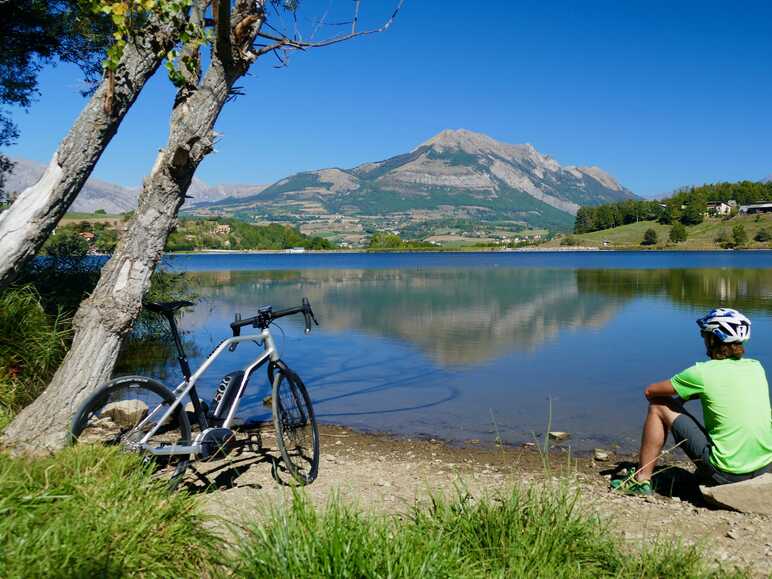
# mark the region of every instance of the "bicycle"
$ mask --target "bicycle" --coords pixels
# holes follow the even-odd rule
[[[236,435],[242,427],[235,424],[236,413],[253,373],[267,363],[268,383],[273,387],[270,402],[278,449],[286,469],[299,484],[309,484],[317,478],[319,461],[319,434],[310,398],[303,382],[281,359],[269,327],[278,318],[303,313],[306,334],[310,333],[312,324],[319,325],[308,300],[303,298],[301,306],[276,311],[270,306],[260,307],[256,316],[246,319],[237,314],[230,326],[233,335],[219,343],[195,373],[191,372],[174,317],[177,309],[195,305],[188,301],[148,303],[143,307],[167,318],[178,355],[178,361],[184,380],[172,391],[155,379],[143,376],[123,376],[107,382],[82,403],[72,420],[71,433],[75,441],[121,446],[126,450],[140,453],[164,469],[175,469],[171,479],[175,485],[182,477],[193,459],[206,461],[225,456],[235,447]],[[256,344],[264,350],[244,369],[229,373],[220,381],[210,408],[198,396],[195,383],[225,350],[234,351],[240,343],[248,341]],[[260,330],[259,334],[241,336],[241,328],[251,326]],[[183,401],[187,395],[191,398],[192,412],[186,411]],[[199,433],[192,440],[191,421],[199,426]]]

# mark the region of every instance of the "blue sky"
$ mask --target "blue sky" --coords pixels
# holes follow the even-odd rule
[[[757,179],[772,174],[772,1],[596,0],[463,2],[450,0],[408,0],[390,32],[293,56],[288,68],[276,69],[272,58],[262,59],[242,83],[245,95],[226,105],[216,130],[223,135],[215,152],[203,162],[196,176],[210,183],[268,183],[298,171],[332,166],[349,167],[408,151],[444,128],[468,128],[510,143],[529,143],[564,164],[599,165],[636,193],[657,196],[684,185],[724,180]],[[126,185],[139,185],[166,139],[173,89],[161,73],[148,84],[93,173],[95,177]],[[41,76],[41,96],[28,112],[13,111],[22,132],[18,145],[9,150],[10,155],[46,162],[82,107],[77,70],[67,66],[48,67]],[[386,16],[393,5],[391,0],[363,1],[362,11],[373,23]],[[301,9],[308,17],[323,12],[329,0],[305,0]]]

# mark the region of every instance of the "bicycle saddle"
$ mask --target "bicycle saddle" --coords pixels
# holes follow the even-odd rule
[[[143,304],[144,308],[150,311],[163,314],[167,314],[175,311],[183,307],[193,306],[195,304],[189,301],[188,301],[174,301],[170,302],[152,302]]]

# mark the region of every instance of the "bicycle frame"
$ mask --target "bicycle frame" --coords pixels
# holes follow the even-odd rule
[[[243,342],[251,341],[263,347],[263,352],[250,364],[244,368],[244,375],[232,403],[222,427],[227,429],[231,427],[251,374],[269,361],[279,362],[279,354],[270,331],[266,328],[262,330],[259,336],[252,335],[233,337],[223,340],[191,377],[178,385],[173,392],[175,400],[165,411],[160,420],[156,424],[139,442],[134,445],[138,450],[146,451],[154,455],[171,455],[200,454],[202,450],[201,444],[196,440],[190,445],[172,445],[150,448],[147,442],[172,415],[185,397],[194,391],[195,385],[199,379],[222,353],[225,349]],[[160,410],[160,404],[134,428],[139,429]],[[194,403],[194,408],[199,406]]]

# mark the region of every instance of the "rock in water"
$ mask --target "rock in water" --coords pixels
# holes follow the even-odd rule
[[[551,431],[547,434],[551,440],[561,442],[559,441],[564,441],[570,438],[570,433],[566,432],[556,431]]]
[[[599,461],[605,461],[609,460],[609,453],[605,450],[600,448],[596,448],[595,450],[594,448],[593,456],[594,460]]]
[[[754,513],[772,515],[772,474],[767,473],[759,477],[741,482],[716,486],[700,486],[700,490],[705,498],[710,502],[728,508],[747,513]]]
[[[106,416],[111,418],[114,423],[122,427],[131,427],[135,425],[147,416],[148,412],[148,407],[143,401],[137,400],[125,400],[107,404],[102,410],[101,416]]]

